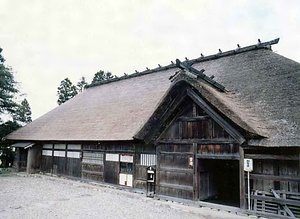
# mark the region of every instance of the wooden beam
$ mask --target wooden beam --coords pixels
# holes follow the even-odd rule
[[[235,139],[172,139],[168,140],[169,139],[165,140],[159,140],[158,143],[165,144],[191,144],[195,143],[202,144],[230,144],[237,143]]]
[[[287,181],[300,182],[300,177],[286,176],[278,176],[270,175],[260,174],[256,174],[250,173],[250,178],[253,179],[262,179],[278,181]]]
[[[300,157],[299,156],[287,155],[278,155],[262,154],[247,154],[246,153],[245,158],[256,159],[267,160],[265,159],[272,160],[296,160],[300,161]]]
[[[101,175],[102,177],[103,173],[104,172],[98,172],[92,171],[82,170],[82,173],[90,174],[97,175]]]
[[[243,136],[242,134],[241,134],[235,129],[226,121],[217,113],[201,98],[191,89],[189,87],[187,90],[187,95],[198,105],[210,116],[224,129],[240,144],[244,143],[246,140]]]
[[[175,172],[180,173],[187,173],[191,174],[193,173],[193,169],[187,169],[179,168],[163,167],[161,166],[159,171]]]
[[[164,187],[176,189],[181,190],[189,191],[193,191],[193,187],[191,186],[182,185],[174,184],[164,183],[160,183],[160,185],[158,186]]]
[[[197,154],[196,156],[197,158],[208,159],[213,159],[230,160],[238,160],[240,159],[240,155],[238,154]]]
[[[257,195],[250,195],[250,197],[252,200],[255,199],[259,200],[272,202],[281,204],[285,204],[297,206],[300,206],[300,201],[295,200],[283,199],[278,196],[279,198],[267,196]]]
[[[210,118],[209,116],[199,116],[189,117],[183,116],[178,118],[179,121],[190,122],[201,121],[206,120]]]
[[[193,153],[194,152],[173,152],[161,151],[161,154],[165,154],[176,155],[191,155],[192,157]]]
[[[197,69],[192,67],[192,66],[187,64],[187,63],[182,62],[178,59],[176,59],[176,66],[180,68],[181,69],[187,70],[189,72],[197,76],[197,79],[201,78],[201,79],[205,81],[212,86],[220,91],[224,92],[225,91],[225,87],[219,83],[214,80],[203,73],[205,71],[204,69],[200,70]]]

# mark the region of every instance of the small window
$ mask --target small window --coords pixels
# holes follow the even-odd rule
[[[83,152],[83,156],[82,163],[94,164],[98,164],[102,165],[103,163],[103,153],[95,152]]]
[[[127,163],[121,162],[120,165],[120,173],[131,174],[133,174],[133,163]]]
[[[54,144],[54,149],[65,150],[66,149],[66,145],[64,144]]]
[[[53,145],[51,144],[44,144],[43,147],[43,149],[52,149]]]
[[[140,161],[140,165],[147,166],[157,165],[156,164],[156,154],[141,154]]]

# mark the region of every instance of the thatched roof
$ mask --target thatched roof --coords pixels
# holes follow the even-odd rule
[[[300,146],[300,64],[275,53],[271,51],[268,43],[261,46],[256,45],[193,60],[184,62],[197,69],[204,69],[207,76],[215,76],[214,80],[226,87],[227,92],[220,92],[208,83],[202,80],[187,80],[190,85],[196,89],[224,115],[240,127],[253,135],[267,137],[250,140],[249,145],[274,146]],[[173,86],[169,79],[176,71],[181,70],[174,64],[116,79],[112,81],[92,86],[77,96],[37,119],[26,126],[7,136],[8,140],[41,141],[47,140],[56,141],[92,141],[131,140],[139,133]]]

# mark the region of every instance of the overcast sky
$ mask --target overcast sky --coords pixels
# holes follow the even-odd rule
[[[25,94],[31,106],[33,118],[37,118],[57,106],[57,99],[56,92],[61,80],[68,77],[75,85],[83,75],[89,83],[98,70],[109,71],[119,76],[132,73],[136,70],[141,71],[147,68],[155,68],[157,64],[166,65],[177,58],[182,59],[186,57],[191,59],[199,57],[201,53],[208,55],[217,53],[220,47],[223,51],[235,49],[238,42],[242,46],[256,44],[259,37],[263,41],[268,41],[280,37],[280,43],[273,46],[273,51],[300,62],[300,0],[197,0],[189,1],[171,0],[167,1],[159,0],[128,0],[124,1],[82,0],[0,0],[0,46],[7,65],[12,67],[21,90]]]

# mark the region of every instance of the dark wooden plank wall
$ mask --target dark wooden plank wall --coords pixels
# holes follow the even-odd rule
[[[252,158],[254,168],[250,175],[253,190],[256,190],[269,192],[271,189],[287,191],[288,192],[300,192],[300,160],[299,155],[300,149],[295,147],[275,148],[260,148],[256,147],[258,148],[245,149],[245,158]]]
[[[68,149],[68,144],[62,143],[58,143],[60,144],[47,144],[49,148],[44,148],[43,150],[49,153],[46,155],[42,155],[41,162],[41,169],[42,171],[59,175],[65,175],[75,177],[81,177],[81,161],[80,156],[81,152],[81,148],[80,144],[70,144]],[[73,152],[77,153],[76,158],[72,157],[73,156],[69,153],[73,153]]]
[[[27,164],[28,150],[29,149],[19,148],[18,147],[19,159],[19,171],[26,171]]]
[[[164,195],[187,199],[193,199],[193,168],[190,164],[190,158],[194,158],[193,148],[192,144],[187,145],[159,144],[158,160],[161,161],[158,163],[157,174],[158,179],[157,184],[157,190],[159,194]]]
[[[52,173],[52,169],[53,163],[52,165],[53,161],[53,157],[51,156],[42,156],[41,170],[44,172],[51,173]]]
[[[98,163],[86,162],[84,161],[85,153],[92,153],[90,154],[97,153],[104,154],[103,152],[105,149],[105,145],[101,145],[96,143],[86,143],[82,145],[82,149],[83,159],[81,166],[82,173],[81,174],[82,178],[90,180],[103,182],[105,180],[103,179],[104,173],[104,164],[103,159],[104,155],[103,154],[102,160],[103,161]]]
[[[120,162],[106,161],[106,153],[118,155],[123,154],[133,155],[134,157],[133,186],[141,189],[146,189],[146,169],[147,165],[141,163],[141,154],[147,154],[156,156],[155,146],[151,145],[145,145],[138,142],[130,141],[121,141],[117,142],[98,142],[76,143],[74,144],[81,145],[81,150],[72,149],[72,147],[68,148],[68,144],[62,143],[57,144],[47,143],[48,147],[44,149],[47,153],[47,155],[43,155],[41,161],[41,171],[61,175],[65,175],[75,177],[81,177],[90,180],[118,184],[120,168]],[[86,161],[85,157],[85,153],[102,154],[102,157],[96,159],[101,159],[101,162]],[[68,153],[72,152],[80,152],[80,158],[76,158],[68,157]],[[64,148],[58,148],[58,144],[67,146]],[[64,155],[57,156],[59,151]],[[56,156],[53,156],[55,152]]]
[[[103,153],[103,164],[82,164],[82,176],[87,179],[101,181],[114,184],[118,184],[119,178],[120,166],[120,162],[108,161],[105,159],[106,153],[113,154],[124,154],[133,155],[134,157],[133,183],[133,187],[141,189],[146,189],[146,166],[140,164],[141,154],[155,154],[155,147],[152,145],[145,145],[137,142],[129,141],[119,141],[117,142],[109,142],[91,143],[87,143],[83,144],[82,148],[83,152],[97,152]]]
[[[190,101],[177,119],[173,123],[168,125],[166,130],[160,137],[159,144],[157,148],[158,160],[157,175],[158,179],[157,184],[157,190],[159,194],[181,198],[198,200],[207,198],[216,195],[216,190],[214,184],[210,183],[212,168],[208,169],[206,163],[200,163],[197,159],[234,159],[238,161],[239,157],[239,145],[235,144],[235,140],[217,123],[202,109],[196,104]]]
[[[147,176],[146,169],[149,163],[150,164],[156,169],[156,162],[154,165],[152,160],[150,160],[148,162],[144,163],[141,162],[141,156],[142,154],[147,155],[151,155],[151,157],[153,160],[153,156],[152,155],[155,155],[156,157],[156,150],[154,146],[152,145],[144,145],[138,144],[136,145],[135,162],[135,175],[133,187],[144,190],[147,188]]]
[[[81,178],[81,159],[73,158],[67,158],[66,161],[66,175],[79,178],[80,176]]]
[[[101,142],[97,143],[91,143],[83,144],[82,149],[84,154],[85,152],[96,153],[103,153],[103,162],[100,164],[82,164],[82,177],[86,179],[92,180],[101,181],[114,184],[118,184],[119,162],[106,161],[105,156],[106,153],[118,154],[122,153],[133,154],[135,149],[134,144],[127,142]]]

